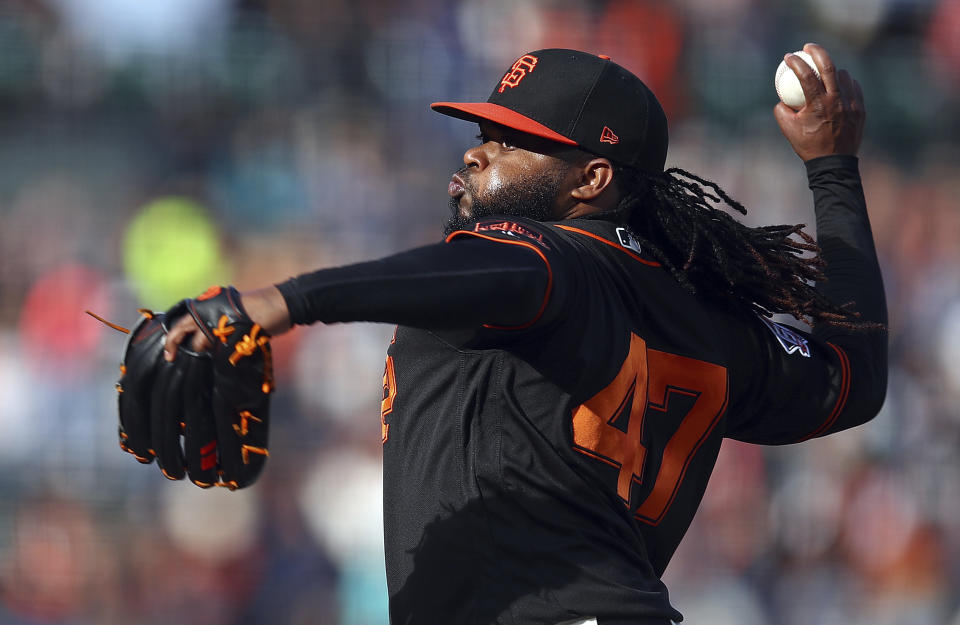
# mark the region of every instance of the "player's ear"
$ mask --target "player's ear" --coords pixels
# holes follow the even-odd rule
[[[579,202],[594,203],[606,193],[607,197],[615,194],[613,167],[610,161],[604,158],[596,157],[575,166],[579,173],[576,185],[570,192],[571,197]]]

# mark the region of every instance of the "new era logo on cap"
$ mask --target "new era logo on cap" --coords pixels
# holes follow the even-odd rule
[[[608,143],[612,145],[619,143],[619,139],[615,133],[608,127],[604,126],[599,140],[603,143]]]
[[[544,49],[521,55],[503,74],[487,101],[470,103],[438,102],[431,105],[433,109],[444,114],[475,122],[486,120],[526,133],[560,143],[574,146],[624,165],[652,172],[663,172],[668,142],[666,117],[656,97],[639,78],[607,58],[569,49]]]

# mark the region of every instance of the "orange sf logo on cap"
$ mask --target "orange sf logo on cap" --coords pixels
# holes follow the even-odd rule
[[[533,71],[538,62],[538,58],[529,54],[527,54],[520,57],[506,74],[501,81],[498,93],[503,93],[506,87],[516,87],[525,78],[528,73]]]

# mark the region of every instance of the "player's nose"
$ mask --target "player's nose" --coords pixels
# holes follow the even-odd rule
[[[463,162],[468,167],[473,167],[482,170],[489,164],[489,156],[485,148],[487,144],[482,144],[470,148],[466,150],[463,156]]]

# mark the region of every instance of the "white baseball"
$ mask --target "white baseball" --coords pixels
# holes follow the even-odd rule
[[[805,97],[799,80],[793,70],[787,65],[785,61],[781,61],[777,69],[775,77],[775,87],[778,95],[783,102],[795,110],[802,108],[805,104]],[[803,51],[797,51],[793,53],[805,61],[814,71],[819,79],[820,74],[815,62],[809,54]]]

